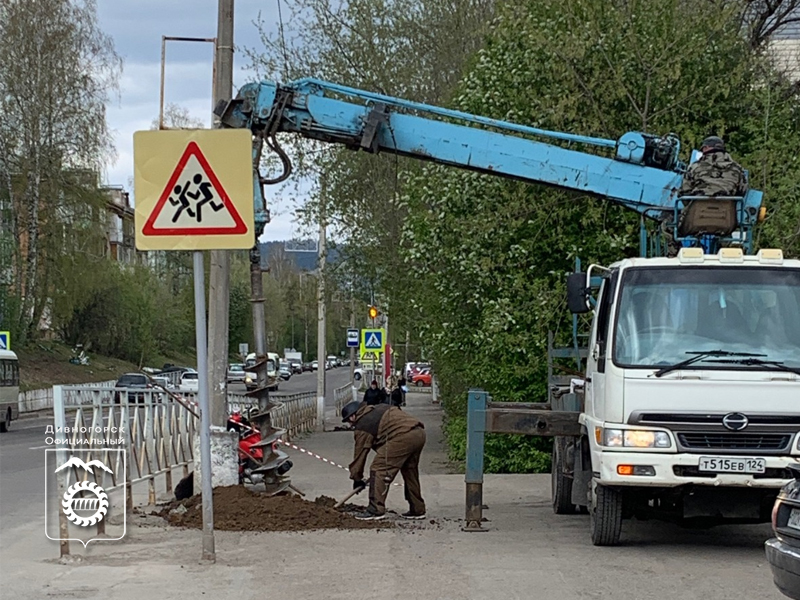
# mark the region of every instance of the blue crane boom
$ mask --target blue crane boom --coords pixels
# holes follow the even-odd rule
[[[708,250],[726,242],[738,244],[750,251],[753,226],[757,221],[763,193],[750,189],[743,198],[736,198],[737,230],[724,240],[718,236],[678,237],[677,224],[683,203],[677,196],[686,166],[679,160],[680,142],[673,134],[661,137],[639,132],[629,132],[614,140],[550,131],[386,96],[306,77],[288,84],[265,82],[246,84],[235,100],[218,108],[223,126],[249,129],[283,157],[285,168],[284,175],[275,180],[258,179],[261,184],[277,182],[289,175],[291,163],[274,138],[276,133],[289,132],[320,141],[343,144],[349,148],[373,153],[388,152],[526,182],[542,184],[610,200],[652,219],[665,220],[675,239],[686,245],[701,245]],[[644,255],[648,237],[642,220],[642,251]],[[260,157],[261,143],[255,151],[255,158]]]

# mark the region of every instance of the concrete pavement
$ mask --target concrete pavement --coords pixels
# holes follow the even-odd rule
[[[447,473],[447,463],[437,426],[442,417],[427,395],[411,393],[408,409],[425,420],[429,441],[423,456],[422,486],[429,510],[429,520],[383,531],[328,531],[297,533],[216,533],[217,561],[215,565],[200,565],[201,533],[140,524],[153,519],[134,517],[124,542],[90,544],[84,560],[71,565],[57,563],[58,545],[43,538],[41,522],[18,522],[3,532],[0,547],[0,599],[95,598],[127,600],[144,598],[337,599],[524,599],[555,597],[561,600],[628,598],[638,600],[678,597],[682,600],[752,599],[778,600],[783,597],[774,589],[762,545],[771,532],[768,526],[732,526],[703,531],[688,531],[666,524],[625,522],[623,547],[598,549],[590,545],[587,516],[555,516],[550,507],[549,475],[512,475],[486,476],[487,532],[465,534],[459,529],[464,510],[464,476]],[[312,499],[321,494],[341,498],[351,490],[347,472],[290,449],[295,466],[291,473],[294,483]],[[344,431],[312,435],[297,444],[343,465],[350,461],[352,436]],[[388,509],[398,511],[406,510],[401,488],[395,486],[389,494]]]

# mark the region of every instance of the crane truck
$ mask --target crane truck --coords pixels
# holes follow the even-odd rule
[[[593,314],[583,376],[557,392],[552,403],[492,403],[485,392],[470,392],[467,464],[467,527],[481,528],[483,435],[490,431],[554,436],[552,503],[556,513],[588,510],[593,544],[617,545],[624,518],[658,518],[699,525],[768,521],[777,490],[791,477],[788,467],[800,459],[800,261],[787,259],[779,249],[762,249],[753,255],[753,231],[764,214],[761,191],[750,189],[737,197],[681,197],[678,193],[687,166],[681,159],[677,136],[629,132],[614,140],[550,131],[418,103],[314,79],[302,79],[285,85],[267,81],[243,86],[237,98],[216,108],[223,127],[248,128],[253,135],[254,182],[257,206],[263,206],[264,186],[288,178],[292,164],[275,135],[286,132],[371,153],[386,152],[603,198],[640,214],[640,257],[625,258],[608,266],[594,265],[567,278],[568,304],[572,312]],[[277,153],[285,167],[279,176],[268,180],[258,171],[264,146]]]

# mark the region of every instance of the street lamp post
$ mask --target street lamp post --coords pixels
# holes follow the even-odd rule
[[[326,345],[326,321],[325,288],[326,242],[326,225],[323,202],[320,206],[319,225],[318,270],[318,326],[317,355],[318,359],[317,382],[317,422],[319,430],[324,431],[325,422]]]

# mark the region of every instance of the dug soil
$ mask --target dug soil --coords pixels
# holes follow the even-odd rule
[[[333,508],[335,500],[323,496],[312,502],[293,495],[286,495],[269,497],[264,494],[252,491],[242,486],[214,488],[213,497],[215,529],[233,531],[302,531],[320,529],[369,529],[391,527],[393,523],[384,521],[359,521],[352,516]],[[200,494],[184,500],[173,502],[157,513],[172,525],[198,529],[202,527],[202,499]]]

